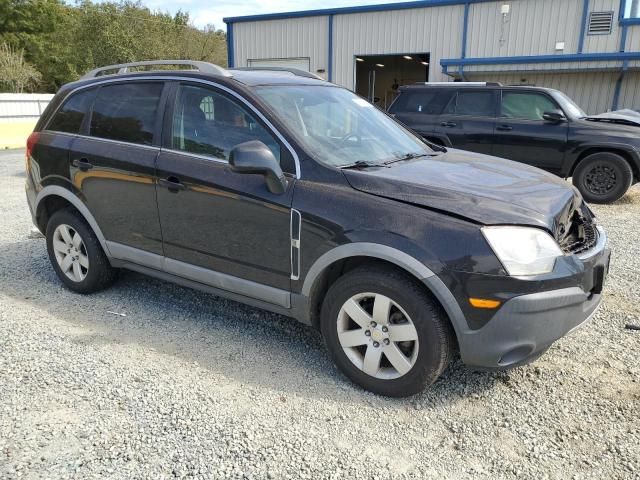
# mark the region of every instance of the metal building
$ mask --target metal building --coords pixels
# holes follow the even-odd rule
[[[547,86],[563,90],[590,114],[621,108],[640,108],[640,0],[424,0],[400,3],[226,18],[229,64],[236,67],[259,66],[291,66],[317,73],[331,81],[349,88],[385,107],[394,99],[398,85],[423,81],[499,81],[506,84]]]

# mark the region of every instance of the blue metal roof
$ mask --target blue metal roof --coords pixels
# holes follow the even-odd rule
[[[393,3],[347,7],[288,12],[245,16],[233,17],[227,17],[222,20],[228,24],[242,22],[266,20],[287,19],[304,17],[373,12],[419,8],[454,5],[459,5],[471,3],[479,3],[496,0],[423,0],[417,1]]]

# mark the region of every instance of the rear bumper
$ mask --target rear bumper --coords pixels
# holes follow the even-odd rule
[[[590,291],[585,291],[578,286],[545,291],[518,296],[508,300],[485,326],[477,330],[469,330],[459,333],[458,337],[462,359],[469,366],[489,369],[513,367],[535,357],[554,342],[587,322],[594,314],[602,299],[602,285],[608,271],[610,256],[610,251],[605,248],[606,236],[602,230],[600,240],[596,246],[580,258],[589,272],[601,276],[597,285]]]

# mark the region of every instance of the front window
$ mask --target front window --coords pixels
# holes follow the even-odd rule
[[[345,89],[325,86],[270,86],[257,88],[257,92],[273,109],[279,117],[290,129],[301,143],[323,163],[339,167],[359,162],[382,163],[410,155],[420,155],[432,152],[425,143],[399,125],[382,112],[362,98]]]
[[[521,119],[537,121],[542,121],[544,113],[558,109],[557,105],[550,99],[543,94],[533,93],[529,93],[511,92],[503,91],[502,95],[501,112],[501,116],[506,118]]]

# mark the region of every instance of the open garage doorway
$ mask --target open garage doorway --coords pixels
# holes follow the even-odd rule
[[[430,57],[429,53],[409,53],[405,54],[381,55],[357,55],[354,60],[356,73],[355,88],[356,93],[370,100],[381,108],[386,109],[390,106],[397,95],[399,86],[419,82],[428,82],[428,77]]]

